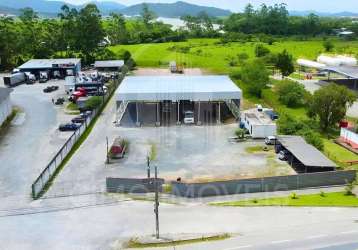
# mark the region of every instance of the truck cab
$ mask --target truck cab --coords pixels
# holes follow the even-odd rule
[[[193,124],[195,123],[194,116],[194,112],[192,111],[185,111],[184,114],[184,124]]]

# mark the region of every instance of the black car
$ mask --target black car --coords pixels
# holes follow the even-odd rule
[[[62,131],[73,131],[77,130],[80,126],[80,125],[73,123],[70,123],[66,124],[62,124],[59,126],[59,130]]]
[[[60,88],[57,86],[50,86],[46,87],[43,91],[45,93],[49,93],[57,90]]]
[[[87,118],[85,117],[87,116],[83,116],[81,115],[79,116],[78,116],[74,118],[71,120],[73,124],[74,123],[80,123],[81,124],[85,122]]]

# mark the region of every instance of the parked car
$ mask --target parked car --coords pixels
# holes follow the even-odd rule
[[[86,89],[82,88],[78,88],[78,90],[73,92],[69,98],[69,101],[74,102],[75,102],[81,97],[85,97],[87,96],[87,92]]]
[[[54,91],[56,91],[60,88],[57,86],[50,86],[46,87],[43,91],[45,93],[50,93]]]
[[[275,145],[277,140],[278,139],[274,136],[269,136],[265,138],[265,144],[268,145]]]
[[[288,160],[289,152],[286,150],[281,150],[278,154],[278,158],[283,161],[287,161]]]
[[[270,119],[274,121],[279,119],[279,115],[275,112],[272,110],[267,110],[263,111],[270,117]]]
[[[85,122],[87,118],[87,116],[85,116],[81,114],[82,115],[80,115],[76,117],[71,120],[73,124],[74,123],[78,123],[80,124],[85,123]]]
[[[190,111],[186,111],[184,114],[184,124],[193,124],[195,123],[194,118],[194,112]]]
[[[77,130],[80,126],[80,125],[73,123],[69,123],[65,124],[61,124],[59,127],[59,130],[62,131],[73,131]]]

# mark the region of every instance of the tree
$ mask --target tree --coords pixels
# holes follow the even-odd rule
[[[280,71],[282,75],[282,79],[283,78],[286,76],[288,76],[294,72],[295,68],[294,69],[293,57],[286,51],[288,50],[283,50],[282,52],[277,55],[277,60],[275,65]]]
[[[310,117],[319,119],[321,129],[325,131],[332,127],[335,127],[337,123],[341,121],[345,117],[348,107],[351,106],[356,99],[356,95],[354,93],[344,86],[340,86],[336,84],[332,84],[323,87],[315,92],[309,107],[309,111],[308,113]]]
[[[85,63],[91,63],[94,59],[92,54],[96,51],[99,46],[99,43],[103,40],[104,36],[104,31],[102,27],[100,11],[98,9],[95,4],[88,4],[84,8],[80,10],[77,20],[77,26],[78,28],[76,32],[77,35],[76,44],[77,49],[85,56]]]
[[[310,94],[305,90],[305,89],[303,85],[296,82],[290,81],[281,81],[276,85],[276,89],[279,97],[280,102],[284,104],[289,107],[295,107],[300,106],[305,104],[306,100],[306,96]]]
[[[129,35],[126,26],[125,17],[121,14],[119,14],[111,13],[111,19],[109,20],[108,29],[107,33],[112,44],[127,44],[128,42]]]
[[[250,61],[245,64],[242,68],[240,73],[242,81],[247,84],[248,84],[248,91],[253,95],[258,96],[256,97],[261,97],[262,91],[266,87],[269,82],[269,74],[264,64],[261,60],[257,59],[256,60]]]
[[[334,49],[334,45],[332,41],[328,39],[326,39],[323,43],[323,45],[325,49],[326,52],[330,52]]]
[[[156,17],[155,13],[151,11],[146,3],[143,3],[142,8],[141,17],[145,26],[148,28],[150,27],[152,21],[156,19]]]

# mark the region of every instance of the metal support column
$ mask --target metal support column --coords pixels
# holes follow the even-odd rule
[[[221,124],[221,110],[220,101],[218,104],[218,115],[217,124]]]
[[[354,89],[356,90],[358,86],[357,87],[358,83],[357,85],[358,79],[355,79],[354,82]]]
[[[178,100],[177,103],[177,125],[181,125],[180,118],[180,100]]]
[[[138,102],[136,102],[136,126],[140,127],[138,126],[140,126],[139,117],[139,109]]]
[[[156,126],[159,127],[160,125],[160,117],[159,106],[159,102],[157,102],[156,107]]]
[[[199,100],[198,105],[198,118],[197,125],[201,126],[200,125],[202,124],[200,120],[201,106],[200,107],[201,104]]]

